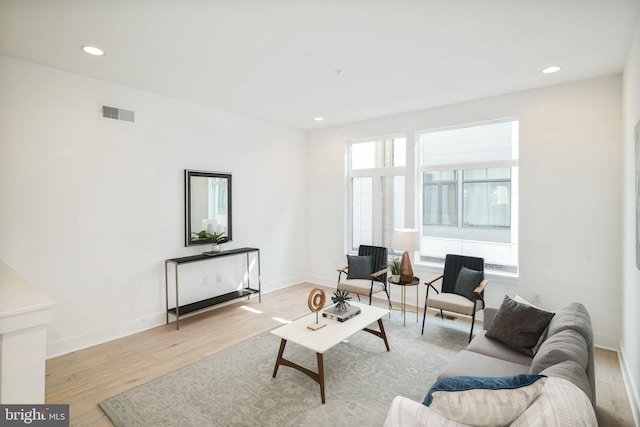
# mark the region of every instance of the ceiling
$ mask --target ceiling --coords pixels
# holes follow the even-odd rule
[[[0,0],[0,54],[218,109],[302,129],[314,129],[506,93],[618,73],[622,71],[640,14],[640,0],[127,0]],[[80,50],[83,45],[95,45],[106,51],[106,56],[93,57]],[[561,65],[562,71],[552,74],[540,73],[548,65]],[[313,121],[318,115],[326,119],[322,122]]]

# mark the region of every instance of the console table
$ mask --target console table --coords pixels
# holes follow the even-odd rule
[[[166,311],[166,324],[169,324],[169,313],[175,314],[176,320],[176,329],[179,329],[179,322],[180,316],[188,313],[243,297],[249,297],[253,294],[258,294],[259,302],[261,302],[260,261],[260,249],[245,247],[206,255],[202,254],[165,260]],[[219,295],[203,300],[180,306],[179,301],[179,266],[183,264],[204,261],[209,261],[229,256],[235,256],[238,255],[246,255],[246,264],[247,282],[246,287],[239,290]],[[169,264],[173,264],[175,272],[175,288],[176,308],[169,308]],[[258,281],[257,288],[251,287],[250,266],[250,253],[255,253],[257,257]]]

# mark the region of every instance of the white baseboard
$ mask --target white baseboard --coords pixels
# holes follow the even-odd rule
[[[619,337],[610,336],[610,335],[599,334],[594,332],[594,346],[618,352],[620,349],[619,345],[620,345]]]
[[[306,282],[335,288],[337,287],[337,276],[331,279],[325,277],[319,276],[308,276]]]
[[[632,413],[636,427],[640,426],[640,395],[638,391],[638,385],[634,381],[626,359],[623,345],[620,342],[620,349],[619,353],[620,363],[623,379],[630,403]]]
[[[114,325],[98,330],[76,336],[55,342],[47,343],[46,354],[47,359],[83,349],[140,332],[155,327],[165,324],[167,315],[163,312],[159,313],[124,323]]]
[[[59,341],[47,343],[46,354],[47,359],[80,350],[150,329],[162,325],[166,324],[166,314],[163,309],[161,312],[137,319],[124,323],[112,325],[105,328],[68,338]],[[305,281],[301,278],[295,279],[287,280],[261,285],[263,295],[271,292],[289,287]],[[219,308],[227,305],[236,303],[240,300],[233,300],[215,307]],[[197,311],[190,315],[201,313],[201,311]]]

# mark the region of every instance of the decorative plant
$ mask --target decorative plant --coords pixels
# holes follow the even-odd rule
[[[389,265],[388,265],[391,271],[392,276],[393,275],[400,275],[400,269],[401,263],[399,258],[398,257],[394,257]]]
[[[334,292],[334,296],[331,298],[333,303],[335,303],[338,310],[345,311],[350,304],[347,302],[352,299],[348,295],[348,291],[342,290],[338,290]]]
[[[214,245],[215,245],[226,242],[228,238],[224,237],[223,237],[225,233],[224,231],[219,233],[209,233],[205,230],[201,230],[200,232],[193,232],[191,233],[199,237],[197,238],[204,239],[210,239]]]

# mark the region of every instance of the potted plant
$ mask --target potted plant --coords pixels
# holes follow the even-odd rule
[[[228,238],[224,237],[225,231],[218,233],[213,233],[215,234],[210,233],[205,230],[201,230],[200,232],[191,232],[195,235],[200,239],[207,239],[211,240],[212,246],[210,253],[215,253],[220,252],[219,244],[226,242]]]
[[[398,257],[394,257],[391,261],[388,266],[391,272],[392,276],[392,281],[395,282],[399,282],[400,280],[400,269],[401,263],[399,258]]]

